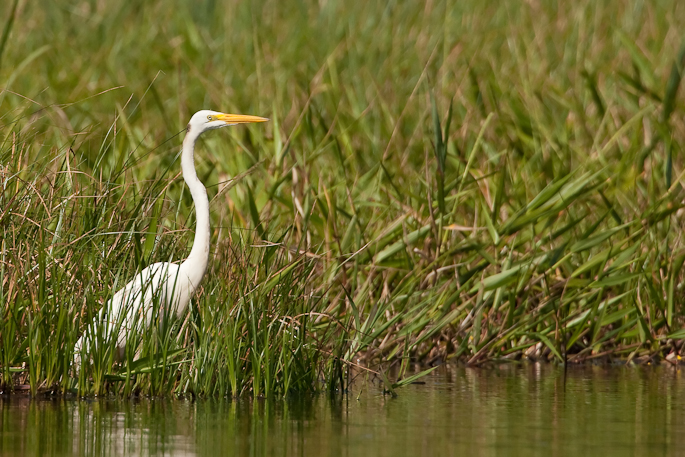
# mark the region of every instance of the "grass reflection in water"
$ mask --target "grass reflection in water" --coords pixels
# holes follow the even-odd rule
[[[565,380],[563,370],[547,365],[529,364],[521,366],[497,366],[479,370],[453,366],[443,367],[427,377],[427,383],[405,388],[397,398],[375,394],[376,389],[368,389],[358,399],[354,396],[295,396],[285,401],[140,399],[136,400],[43,401],[14,396],[0,399],[2,415],[0,452],[3,456],[74,455],[260,455],[355,455],[393,456],[400,455],[519,455],[524,456],[573,455],[677,455],[685,440],[678,425],[685,423],[685,390],[681,371],[668,367],[627,368],[598,366],[570,367]]]

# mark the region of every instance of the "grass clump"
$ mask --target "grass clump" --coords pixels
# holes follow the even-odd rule
[[[0,158],[0,360],[4,386],[29,385],[31,390],[203,395],[284,395],[290,392],[345,388],[357,366],[375,371],[381,379],[394,363],[403,379],[412,361],[428,364],[455,358],[474,365],[493,360],[531,358],[570,363],[605,357],[637,361],[677,357],[683,337],[682,145],[684,132],[681,83],[685,49],[679,39],[683,6],[678,3],[625,1],[603,4],[593,2],[514,4],[439,1],[424,5],[328,2],[297,6],[271,1],[232,4],[167,2],[62,3],[36,6],[18,1],[9,6],[2,40],[0,78],[8,83],[0,96],[2,119]],[[210,188],[213,234],[210,270],[186,319],[134,336],[142,343],[119,363],[103,348],[75,379],[70,365],[73,345],[108,297],[149,263],[181,259],[189,250],[192,202],[177,171],[178,133],[194,110],[204,108],[266,115],[273,121],[264,128],[238,128],[205,137],[197,155],[198,175]]]

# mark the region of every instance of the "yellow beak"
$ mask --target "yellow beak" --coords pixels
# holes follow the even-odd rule
[[[223,113],[215,116],[216,119],[226,122],[228,124],[235,124],[250,123],[265,122],[269,120],[269,119],[261,117],[249,115],[235,114],[223,114]]]

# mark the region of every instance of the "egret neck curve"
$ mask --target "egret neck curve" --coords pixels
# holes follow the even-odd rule
[[[195,237],[191,251],[187,259],[180,265],[181,271],[190,279],[194,290],[199,285],[205,273],[208,263],[210,240],[209,203],[205,187],[197,176],[194,160],[194,148],[197,139],[202,132],[195,129],[189,129],[184,139],[181,160],[183,178],[191,193],[195,205],[196,221]]]

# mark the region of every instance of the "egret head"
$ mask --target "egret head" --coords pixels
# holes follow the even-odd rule
[[[205,131],[233,125],[247,123],[264,122],[270,119],[256,116],[236,114],[227,114],[210,110],[202,110],[197,112],[192,116],[188,125],[188,132],[192,131],[198,134]]]

